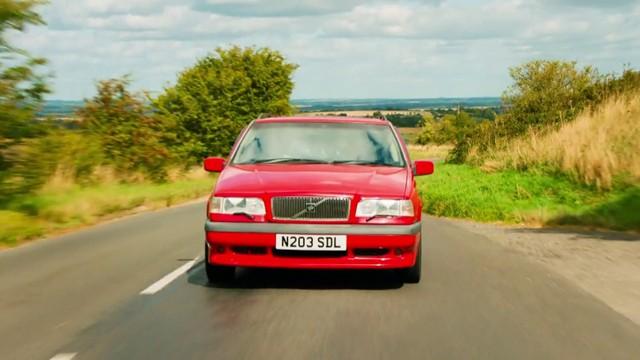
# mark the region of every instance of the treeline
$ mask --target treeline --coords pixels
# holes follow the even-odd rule
[[[379,111],[375,111],[370,117],[377,118],[385,118],[391,122],[394,126],[399,127],[417,127],[422,126],[422,116],[420,112],[412,113],[392,113],[384,115]]]
[[[395,127],[402,128],[411,128],[422,127],[429,124],[430,120],[440,121],[446,118],[448,119],[463,111],[476,121],[490,120],[494,120],[500,109],[496,108],[465,108],[461,106],[457,108],[437,108],[412,112],[394,113],[388,113],[384,115],[378,110],[368,117],[377,118],[385,118],[391,122]],[[425,143],[432,141],[425,138]]]
[[[149,180],[157,182],[166,181],[172,169],[185,169],[200,163],[203,157],[227,153],[240,130],[261,114],[288,114],[292,112],[289,99],[293,87],[292,76],[297,66],[288,62],[279,52],[264,48],[242,48],[234,46],[225,49],[219,48],[179,74],[174,85],[166,88],[158,97],[130,91],[130,78],[110,79],[98,82],[95,96],[85,101],[84,106],[78,110],[74,121],[57,122],[37,119],[36,114],[43,104],[44,97],[49,91],[47,84],[49,79],[41,74],[46,62],[10,45],[4,34],[9,29],[21,31],[27,25],[43,24],[41,17],[32,9],[39,1],[19,1],[9,0],[4,2],[0,22],[0,50],[3,54],[0,64],[0,204],[37,190],[56,174],[81,184],[99,183],[106,177],[127,181]]]
[[[472,118],[477,121],[489,120],[493,121],[503,110],[499,107],[468,107],[460,106],[456,108],[438,109],[432,109],[429,111],[433,119],[437,121],[442,119],[448,115],[456,115],[461,112],[465,112]]]

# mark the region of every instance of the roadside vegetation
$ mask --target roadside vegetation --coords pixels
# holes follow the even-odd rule
[[[48,186],[37,192],[16,198],[11,202],[3,204],[3,208],[0,212],[0,220],[3,224],[0,234],[0,248],[15,245],[26,240],[96,223],[128,214],[171,206],[186,201],[202,197],[210,191],[215,180],[202,170],[198,169],[173,181],[158,183],[144,181],[126,182],[121,181],[105,182],[89,186],[83,186],[75,184]]]
[[[44,25],[43,20],[34,9],[44,1],[36,0],[3,0],[0,11],[0,167],[0,247],[13,246],[23,241],[139,210],[167,206],[206,195],[216,178],[201,170],[202,158],[228,153],[239,131],[249,122],[262,114],[285,115],[293,111],[289,99],[293,86],[292,76],[297,66],[288,62],[280,53],[266,48],[238,47],[219,48],[179,74],[173,86],[169,86],[157,97],[131,91],[129,77],[102,80],[96,84],[96,94],[85,103],[70,120],[41,119],[36,116],[49,92],[46,60],[31,55],[9,43],[5,36],[7,31],[22,31],[27,26]]]
[[[504,109],[493,121],[472,119],[462,111],[445,121],[426,121],[418,140],[433,144],[449,143],[453,145],[444,163],[439,164],[433,177],[418,180],[428,211],[433,214],[487,221],[521,222],[545,225],[575,225],[640,231],[640,97],[640,72],[628,68],[620,75],[600,75],[591,67],[578,68],[574,62],[534,61],[510,70],[514,83],[503,95]]]

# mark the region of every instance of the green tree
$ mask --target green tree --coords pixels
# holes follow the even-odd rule
[[[416,140],[416,143],[423,145],[434,142],[435,135],[437,130],[437,124],[433,117],[432,113],[428,112],[423,114],[422,125],[422,129]]]
[[[453,121],[454,130],[454,140],[458,141],[469,136],[473,133],[477,126],[477,122],[472,118],[470,114],[464,111],[459,111],[456,115]]]
[[[593,101],[595,105],[608,99],[610,96],[624,94],[631,94],[639,90],[640,90],[640,71],[629,68],[625,68],[620,76],[613,73],[607,74],[601,77],[594,87],[593,92]]]
[[[10,173],[19,157],[20,145],[23,139],[41,134],[44,130],[42,123],[35,121],[35,114],[42,104],[43,98],[48,91],[46,84],[46,76],[41,75],[38,70],[45,63],[44,59],[33,57],[25,51],[11,45],[6,36],[7,30],[23,31],[27,25],[40,25],[44,23],[42,19],[34,10],[36,6],[45,2],[37,0],[0,0],[0,199],[6,195],[29,190],[21,186],[15,187],[21,183],[20,176]]]
[[[423,120],[424,124],[422,132],[418,139],[418,143],[423,144],[431,143],[442,144],[458,144],[464,142],[474,134],[478,126],[478,121],[474,120],[470,114],[464,111],[459,111],[455,114],[445,114],[440,121],[435,121],[432,116],[425,116]]]
[[[506,117],[504,123],[505,136],[515,136],[523,133],[532,128],[563,123],[572,120],[591,101],[593,86],[598,81],[598,74],[596,70],[589,66],[578,68],[575,62],[540,60],[535,60],[510,69],[510,75],[514,82],[504,93],[502,99],[504,105],[507,109]]]
[[[101,145],[106,160],[115,166],[118,170],[126,172],[142,172],[150,176],[152,180],[163,181],[166,175],[166,168],[172,157],[167,145],[173,141],[171,128],[163,119],[152,112],[144,97],[128,91],[129,82],[128,78],[106,80],[99,82],[97,86],[97,94],[91,99],[86,101],[84,107],[78,110],[78,114],[83,124],[91,134],[96,136]]]
[[[288,100],[293,88],[292,76],[297,66],[288,62],[279,52],[266,48],[243,48],[234,46],[227,49],[217,48],[215,53],[199,60],[193,67],[187,69],[180,74],[175,86],[167,88],[154,102],[157,112],[177,125],[177,135],[175,148],[193,162],[199,162],[203,157],[227,153],[241,129],[261,114],[282,115],[290,114],[293,110]]]
[[[434,140],[437,144],[441,144],[450,143],[454,141],[456,137],[456,129],[455,125],[456,119],[456,115],[447,114],[442,117],[438,125],[436,133]]]
[[[11,45],[6,38],[6,31],[11,30],[23,31],[28,24],[37,25],[43,24],[41,17],[34,11],[34,7],[43,3],[42,1],[34,1],[0,0],[0,128],[1,144],[5,146],[34,133],[34,126],[33,121],[35,112],[40,108],[44,96],[48,91],[45,82],[45,77],[39,74],[37,68],[45,64],[45,59],[32,57],[26,52]]]

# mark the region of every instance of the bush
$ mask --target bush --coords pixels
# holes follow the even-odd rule
[[[579,69],[574,62],[536,60],[510,69],[510,75],[514,82],[505,92],[502,97],[503,105],[509,109],[500,125],[505,136],[512,137],[522,134],[533,128],[564,123],[574,119],[576,115],[587,106],[592,98],[592,89],[598,78],[597,72],[590,66]]]
[[[5,200],[10,197],[14,197],[26,194],[35,190],[44,184],[49,176],[54,173],[57,162],[57,155],[60,149],[60,144],[52,139],[49,135],[35,139],[30,139],[24,140],[18,145],[13,146],[9,151],[5,153],[5,157],[11,162],[11,166],[10,170],[3,173],[2,193]]]
[[[430,143],[434,143],[439,145],[455,143],[467,137],[474,132],[479,123],[471,117],[466,111],[460,111],[455,114],[445,114],[440,121],[435,120],[430,116],[425,116],[423,120],[424,125],[422,131],[417,140],[418,144],[425,145]]]
[[[242,48],[235,46],[226,50],[218,48],[215,53],[200,60],[195,65],[180,74],[175,86],[166,89],[164,93],[157,98],[154,103],[159,114],[177,125],[176,147],[193,163],[200,162],[203,157],[228,153],[236,137],[243,127],[262,114],[290,114],[293,110],[289,103],[289,98],[293,88],[292,75],[297,66],[287,62],[279,52],[265,48]]]
[[[87,184],[102,180],[94,178],[94,171],[99,165],[105,163],[100,146],[100,140],[85,131],[72,131],[57,129],[52,129],[47,134],[37,138],[24,140],[19,146],[14,147],[10,155],[13,166],[10,172],[5,173],[3,188],[6,193],[5,200],[9,197],[16,198],[33,192],[50,182],[59,182]]]
[[[620,95],[637,93],[640,89],[640,71],[627,68],[623,72],[619,77],[614,74],[609,74],[602,77],[599,80],[594,86],[593,91],[593,98],[595,104],[601,103],[614,96],[620,96]]]
[[[99,82],[97,86],[97,95],[90,100],[86,101],[84,107],[78,110],[78,114],[87,130],[99,140],[106,161],[115,166],[117,170],[131,173],[139,171],[145,174],[155,181],[163,181],[166,177],[166,169],[172,159],[171,153],[167,146],[173,141],[171,126],[160,117],[153,113],[142,96],[130,93],[127,89],[129,82],[127,78],[121,79],[112,79]]]

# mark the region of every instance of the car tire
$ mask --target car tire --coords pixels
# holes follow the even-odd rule
[[[205,243],[205,268],[207,279],[210,284],[221,283],[225,283],[233,281],[235,274],[235,267],[231,266],[225,266],[213,265],[209,263],[208,249]]]
[[[421,278],[421,268],[422,246],[422,239],[419,244],[416,259],[414,266],[401,270],[401,274],[403,282],[408,283],[419,283]]]

